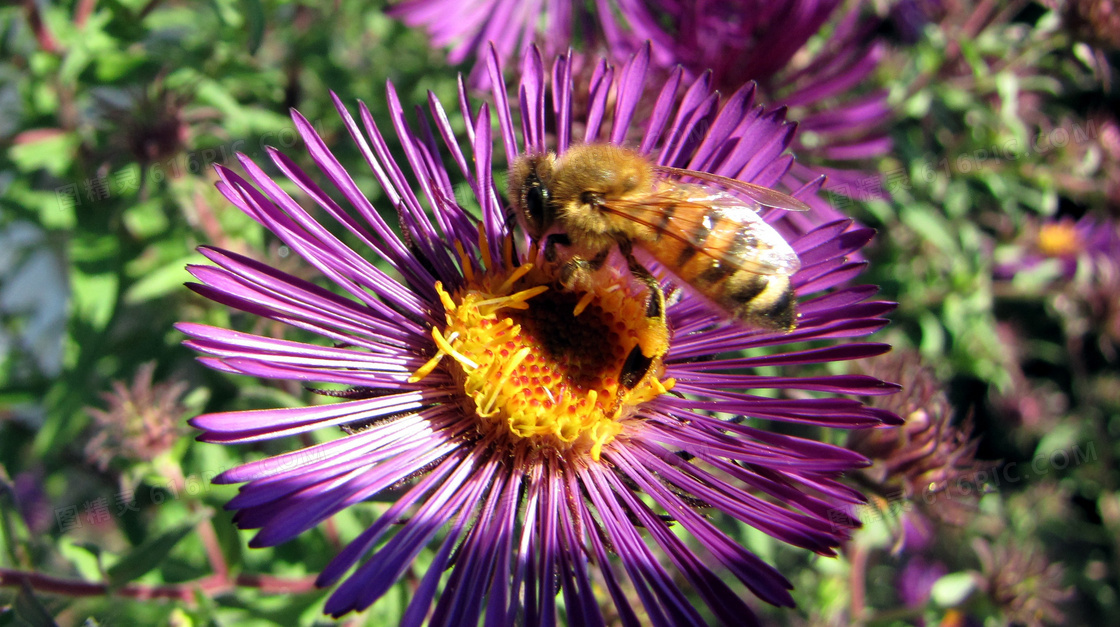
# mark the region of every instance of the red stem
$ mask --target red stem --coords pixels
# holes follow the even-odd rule
[[[849,588],[851,601],[850,606],[850,617],[854,624],[863,624],[865,610],[866,574],[869,554],[867,548],[857,543],[853,542],[849,548],[850,570],[849,575]]]
[[[42,49],[46,52],[56,55],[59,51],[58,44],[44,21],[37,4],[34,0],[25,0],[24,7],[28,23],[37,41]]]
[[[135,599],[171,599],[193,604],[197,590],[209,596],[218,596],[240,587],[255,588],[266,594],[298,594],[316,590],[313,576],[299,579],[286,579],[265,575],[243,574],[231,579],[217,575],[213,575],[189,582],[178,584],[156,585],[126,584],[111,591],[108,585],[80,580],[64,579],[28,571],[0,569],[0,587],[18,587],[24,584],[39,592],[53,593],[73,597],[101,596],[110,594]]]
[[[74,19],[74,24],[80,28],[84,26],[95,8],[97,0],[79,0],[75,10]]]

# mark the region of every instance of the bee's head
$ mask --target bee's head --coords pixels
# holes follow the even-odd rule
[[[555,212],[551,199],[550,187],[552,176],[554,156],[550,154],[532,154],[519,157],[511,167],[508,188],[508,194],[511,207],[520,225],[534,241],[552,226],[555,218]]]

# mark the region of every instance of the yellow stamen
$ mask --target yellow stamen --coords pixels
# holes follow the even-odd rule
[[[480,258],[482,259],[486,269],[489,270],[492,265],[490,261],[491,259],[488,240],[484,229],[479,229],[479,242]]]
[[[474,281],[474,274],[473,265],[467,254],[461,241],[456,240],[454,246],[457,253],[459,255],[460,263],[464,277],[468,283]]]
[[[508,292],[514,284],[522,278],[532,270],[532,264],[526,264],[515,269],[508,279],[501,284],[497,291],[500,293]]]
[[[513,267],[513,240],[509,237],[503,238],[503,262],[506,267]]]
[[[497,305],[502,308],[524,309],[528,307],[525,301],[548,290],[548,286],[539,286],[534,288],[513,294],[509,296],[502,297],[480,301],[474,304],[477,308],[489,307]]]
[[[588,292],[580,299],[573,311],[573,316],[577,317],[592,303],[596,295],[592,292]]]
[[[483,409],[483,415],[490,415],[500,393],[503,389],[512,373],[528,355],[532,351],[527,347],[522,347],[503,368],[500,377],[498,381],[491,381],[491,392]]]
[[[435,286],[446,313],[446,326],[431,330],[436,354],[413,373],[409,381],[418,382],[437,368],[444,368],[462,392],[462,407],[476,417],[480,433],[526,452],[548,448],[565,455],[584,455],[596,461],[631,421],[640,420],[635,408],[672,388],[673,380],[661,381],[662,357],[668,346],[668,332],[663,320],[645,316],[646,288],[626,270],[607,266],[594,273],[576,291],[561,287],[554,264],[512,266],[512,241],[507,237],[501,245],[505,264],[493,259],[486,239],[480,236],[479,273],[459,243],[455,245],[464,269],[464,286],[449,294],[438,281]],[[647,371],[626,371],[629,357],[636,348],[652,361]],[[631,387],[621,387],[622,380],[631,381]],[[530,260],[537,257],[531,248]]]
[[[457,305],[451,298],[443,288],[442,283],[438,281],[434,284],[442,304],[449,318],[453,312],[457,309]]]
[[[427,377],[435,368],[446,354],[442,351],[437,351],[437,353],[423,365],[414,372],[407,380],[408,383],[415,383],[420,381]]]
[[[433,328],[432,333],[433,339],[440,351],[452,357],[461,364],[472,370],[479,368],[478,364],[453,348],[449,340],[445,339],[438,329]],[[458,335],[458,331],[452,334],[452,342]]]

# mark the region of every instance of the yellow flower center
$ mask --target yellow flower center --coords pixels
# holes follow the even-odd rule
[[[1074,224],[1068,220],[1043,225],[1040,229],[1037,240],[1037,245],[1040,252],[1047,256],[1054,257],[1064,257],[1076,255],[1081,249],[1082,245]]]
[[[482,257],[490,270],[475,274],[460,249],[467,283],[450,295],[440,283],[435,284],[446,312],[446,327],[432,329],[438,351],[434,357],[414,373],[410,381],[418,381],[442,364],[461,388],[465,409],[477,417],[481,433],[505,435],[511,444],[554,449],[566,454],[588,454],[597,461],[603,447],[624,431],[625,423],[635,417],[635,407],[671,389],[673,380],[660,381],[668,333],[663,319],[644,315],[649,294],[628,273],[607,265],[580,283],[580,288],[566,289],[556,279],[555,270],[537,266],[533,259],[514,269],[511,248],[507,240],[505,265],[491,263],[485,245]],[[634,357],[640,354],[640,367],[634,371]],[[630,385],[620,384],[627,374]]]

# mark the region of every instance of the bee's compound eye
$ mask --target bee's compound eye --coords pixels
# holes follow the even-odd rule
[[[529,220],[542,230],[546,228],[549,199],[549,194],[548,190],[536,175],[531,175],[526,182],[524,196],[524,204]]]

